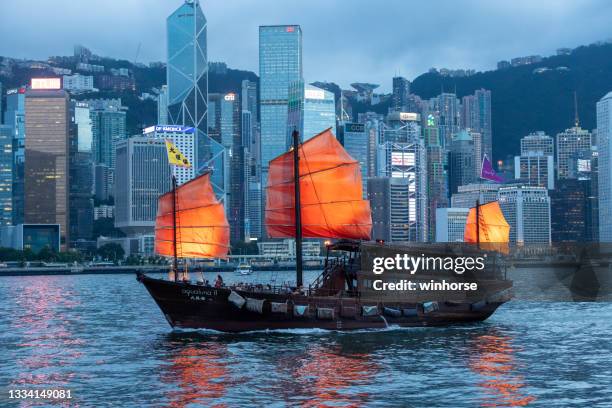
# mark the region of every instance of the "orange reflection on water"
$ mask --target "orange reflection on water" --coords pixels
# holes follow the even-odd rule
[[[309,400],[302,403],[302,407],[361,407],[370,400],[370,392],[352,392],[349,387],[371,384],[372,379],[379,369],[376,363],[366,354],[359,354],[341,355],[339,351],[328,351],[322,348],[317,348],[310,351],[304,359],[304,364],[297,367],[295,375],[297,381],[307,383],[307,387],[313,394]]]
[[[484,407],[509,406],[514,407],[526,406],[537,399],[533,396],[526,394],[524,379],[522,375],[516,373],[517,367],[515,360],[515,351],[508,336],[494,333],[475,337],[471,345],[470,360],[469,365],[472,370],[485,379],[477,384],[484,389],[486,396],[480,405]]]
[[[218,399],[224,396],[226,392],[226,382],[228,378],[228,371],[225,364],[224,356],[227,351],[225,346],[213,343],[200,344],[183,347],[177,350],[177,355],[171,360],[171,364],[168,369],[169,373],[163,377],[169,379],[178,389],[169,392],[168,395],[170,407],[184,407],[193,404],[211,404],[212,400]],[[227,405],[222,403],[209,406],[224,407]]]

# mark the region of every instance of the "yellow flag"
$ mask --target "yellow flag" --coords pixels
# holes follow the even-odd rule
[[[167,140],[165,141],[167,150],[169,164],[182,167],[192,167],[189,161],[178,149],[171,141]]]

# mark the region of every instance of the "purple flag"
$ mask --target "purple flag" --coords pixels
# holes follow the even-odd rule
[[[493,168],[491,163],[486,154],[485,153],[483,159],[480,178],[492,181],[499,183],[503,183],[504,179],[495,172]]]

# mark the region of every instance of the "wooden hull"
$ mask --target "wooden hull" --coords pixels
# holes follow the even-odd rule
[[[506,299],[493,302],[464,303],[458,302],[436,302],[434,310],[425,310],[422,304],[408,302],[387,304],[363,301],[356,298],[349,298],[256,292],[235,290],[236,293],[245,298],[266,300],[260,312],[247,310],[244,306],[240,308],[227,299],[232,291],[228,288],[217,288],[182,282],[175,282],[149,277],[140,273],[137,279],[145,286],[173,328],[196,329],[208,329],[226,332],[240,332],[260,330],[289,329],[317,329],[340,330],[377,329],[392,326],[408,327],[429,326],[439,326],[482,321],[488,318]],[[391,316],[386,312],[385,307],[397,310],[414,310],[414,315]],[[361,306],[376,306],[376,315],[364,316]],[[308,306],[307,313],[301,316],[295,316],[294,305]],[[287,304],[287,311],[276,312],[271,309],[271,302],[279,304]],[[322,308],[333,311],[331,316],[321,316],[317,311]]]

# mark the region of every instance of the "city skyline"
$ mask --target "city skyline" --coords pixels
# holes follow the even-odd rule
[[[209,61],[225,61],[230,67],[258,72],[257,33],[259,25],[290,23],[301,25],[304,32],[304,63],[305,81],[333,81],[346,88],[352,83],[366,80],[380,84],[383,92],[391,91],[390,77],[399,74],[412,79],[432,67],[493,70],[497,61],[530,54],[551,55],[559,47],[572,47],[610,38],[607,22],[612,14],[612,4],[604,1],[580,2],[497,3],[493,5],[476,0],[457,4],[442,2],[446,12],[440,13],[440,4],[413,3],[408,10],[403,2],[389,1],[384,8],[377,8],[372,18],[369,3],[363,1],[351,2],[349,8],[345,2],[296,4],[290,7],[280,2],[243,2],[229,5],[216,1],[203,1],[202,7],[209,21]],[[52,3],[40,2],[34,8],[28,2],[27,17],[40,29],[20,32],[20,42],[4,42],[0,47],[0,55],[9,57],[43,59],[51,55],[69,55],[74,42],[74,33],[78,31],[80,40],[97,54],[141,62],[166,61],[165,34],[165,19],[181,2],[147,2],[146,16],[140,11],[144,2],[135,0],[128,2],[111,1],[94,16],[85,11],[96,3],[92,0],[73,4],[60,0]],[[9,17],[24,14],[26,3],[8,0],[1,5],[6,12],[0,14],[0,36],[10,38],[18,29],[19,19]],[[374,20],[366,31],[359,23],[364,15]],[[56,17],[43,37],[39,35],[48,24],[50,13]],[[429,30],[435,18],[435,25],[445,25],[445,30]],[[337,24],[338,17],[356,24]],[[546,35],[533,36],[532,32],[544,30]],[[108,31],[108,21],[113,21],[113,30]],[[410,25],[399,19],[403,16],[409,19]],[[410,19],[414,15],[433,17]],[[374,24],[378,20],[388,22],[380,25]],[[574,24],[581,20],[590,24]]]

